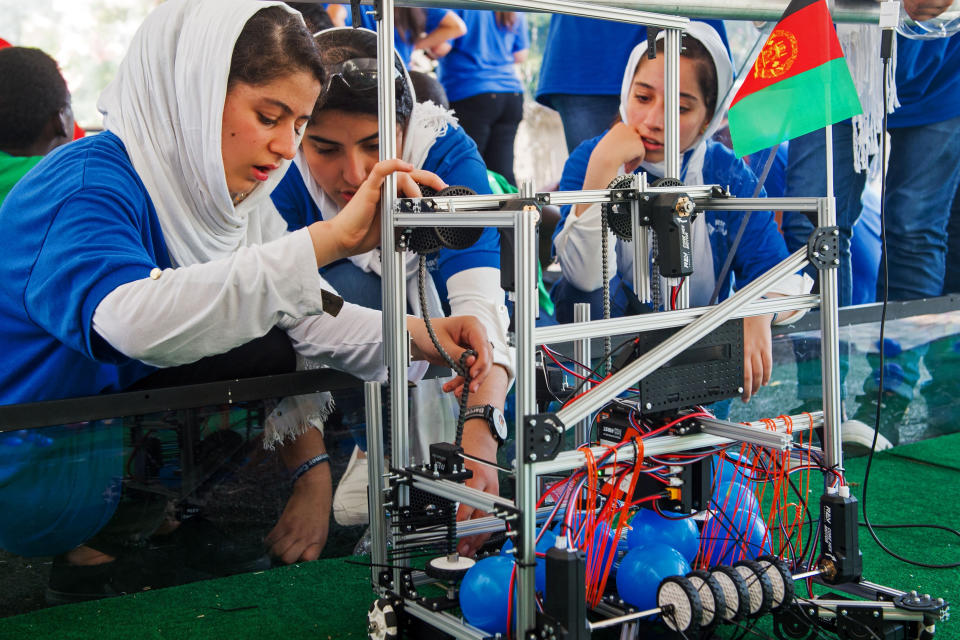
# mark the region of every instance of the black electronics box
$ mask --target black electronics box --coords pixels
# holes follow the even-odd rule
[[[690,346],[639,382],[638,407],[643,414],[652,414],[673,409],[706,404],[741,395],[743,385],[743,325],[742,318],[728,321]],[[614,362],[614,370],[618,371],[628,364],[662,343],[681,328],[673,328],[642,332],[631,347]]]

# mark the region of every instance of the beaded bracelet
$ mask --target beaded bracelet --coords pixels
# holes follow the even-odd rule
[[[329,462],[329,455],[326,453],[322,453],[308,460],[302,464],[292,473],[291,480],[291,484],[295,483],[302,475],[320,463]]]

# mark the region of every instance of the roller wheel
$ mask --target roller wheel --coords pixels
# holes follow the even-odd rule
[[[723,590],[717,578],[706,571],[697,570],[689,572],[686,576],[697,590],[701,601],[703,612],[701,622],[701,629],[710,629],[722,621],[726,605]]]
[[[391,603],[386,599],[380,598],[372,603],[368,611],[368,637],[372,640],[396,640],[399,636],[397,615]]]
[[[698,591],[690,580],[681,576],[671,576],[663,580],[658,587],[657,596],[657,605],[663,609],[661,616],[665,624],[672,630],[689,637],[697,635],[699,631],[703,614],[702,604]]]
[[[773,587],[764,567],[756,561],[750,560],[743,560],[734,564],[734,570],[740,572],[746,582],[749,594],[750,608],[749,616],[753,618],[759,617],[769,612],[773,602]]]
[[[725,607],[722,617],[722,621],[735,621],[746,617],[750,611],[750,594],[745,580],[742,575],[731,567],[724,565],[717,565],[709,569],[709,573],[715,577],[722,589]]]
[[[763,568],[772,586],[772,599],[771,612],[778,612],[788,608],[793,603],[795,592],[795,584],[789,567],[785,561],[773,555],[763,555],[756,560]]]

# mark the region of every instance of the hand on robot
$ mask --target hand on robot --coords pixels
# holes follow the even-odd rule
[[[764,315],[744,318],[744,381],[741,399],[745,402],[749,401],[750,397],[759,391],[760,387],[766,385],[770,380],[772,368],[772,354],[771,315]]]
[[[366,252],[379,246],[381,234],[380,213],[380,188],[388,175],[396,173],[398,194],[408,197],[421,197],[420,184],[429,186],[438,191],[447,186],[439,177],[428,171],[414,169],[413,165],[398,159],[390,159],[376,164],[345,207],[332,220],[315,222],[309,228],[319,266],[350,256]]]
[[[914,20],[919,21],[929,20],[937,17],[953,4],[953,0],[903,0],[903,7],[908,16]]]
[[[465,452],[485,460],[495,461],[497,457],[497,445],[490,433],[489,428],[484,422],[479,425],[473,424],[465,425],[462,444]],[[496,468],[466,460],[465,467],[473,472],[473,477],[465,482],[468,487],[493,494],[499,494],[499,481]],[[476,554],[489,536],[484,534],[461,539],[457,548],[459,555],[470,557]],[[489,514],[479,509],[461,502],[457,514],[457,520],[460,521],[483,517]]]
[[[491,432],[490,426],[485,419],[479,418],[465,421],[463,435],[461,443],[465,453],[483,460],[496,461],[498,446]],[[510,385],[510,379],[506,369],[500,366],[493,366],[487,379],[477,393],[471,395],[469,404],[474,405],[491,404],[501,408]],[[466,485],[474,489],[497,495],[499,494],[499,481],[496,468],[466,459],[465,467],[473,472],[473,477],[466,481]],[[489,536],[484,534],[461,539],[458,545],[458,554],[469,557],[477,553]],[[487,513],[468,505],[461,503],[457,513],[457,521],[485,517]]]
[[[434,318],[431,322],[440,344],[453,360],[458,362],[465,349],[471,349],[478,355],[469,357],[466,362],[471,377],[470,392],[476,391],[489,374],[493,358],[490,343],[483,325],[474,316],[454,316],[446,318]],[[447,363],[433,345],[422,318],[407,317],[407,326],[412,338],[412,357],[416,360],[426,360],[432,364],[443,365]],[[443,385],[444,392],[454,392],[458,394],[465,381],[463,377],[458,375]]]

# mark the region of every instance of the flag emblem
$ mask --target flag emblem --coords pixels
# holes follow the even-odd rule
[[[788,72],[800,53],[796,36],[790,31],[783,29],[776,29],[771,34],[757,58],[754,67],[754,77],[769,79],[778,77]]]

